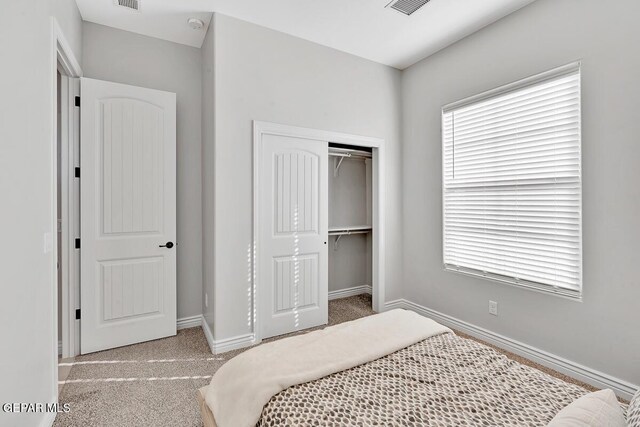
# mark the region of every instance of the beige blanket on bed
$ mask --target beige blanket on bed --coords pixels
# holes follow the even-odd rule
[[[330,327],[320,330],[264,344],[240,354],[222,366],[213,377],[205,398],[207,404],[212,410],[218,427],[254,427],[259,420],[263,407],[276,394],[292,386],[315,380],[375,360],[433,336],[452,331],[430,319],[409,311],[398,309]]]

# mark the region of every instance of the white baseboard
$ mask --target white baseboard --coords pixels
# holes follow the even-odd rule
[[[177,319],[177,330],[201,326],[202,324],[202,315],[196,315],[194,316],[186,317]],[[60,339],[58,342],[58,356],[62,356],[62,342]]]
[[[178,329],[182,329],[201,325],[204,331],[206,339],[213,354],[218,354],[234,350],[251,346],[257,344],[255,334],[251,333],[228,338],[219,340],[214,339],[213,334],[203,316],[202,315],[178,320]],[[369,284],[360,286],[328,292],[328,299],[333,300],[367,293],[371,295],[372,288]]]
[[[214,353],[215,355],[215,344],[214,346],[215,341],[213,337],[213,334],[206,320],[202,314],[201,316],[201,325],[205,335],[208,344],[213,354]]]
[[[331,291],[328,294],[328,300],[332,300],[344,298],[362,294],[372,294],[372,287],[369,285],[363,285],[359,286]]]
[[[215,340],[212,332],[208,324],[203,316],[201,316],[201,323],[206,339],[213,354],[218,354],[250,346],[256,344],[255,335],[252,333],[219,340]]]
[[[202,320],[202,315],[196,315],[194,316],[186,317],[178,319],[177,320],[177,330],[201,326],[203,321]]]
[[[534,347],[490,331],[453,317],[403,299],[385,302],[385,311],[396,308],[402,308],[411,310],[451,328],[461,331],[498,347],[516,354],[576,379],[599,388],[610,388],[619,396],[629,401],[639,387],[635,385],[620,379]]]
[[[229,351],[244,348],[256,344],[255,335],[252,333],[238,336],[214,341],[214,345],[212,350],[214,354],[224,353]]]

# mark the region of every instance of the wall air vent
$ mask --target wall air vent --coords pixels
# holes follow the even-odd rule
[[[130,9],[130,10],[139,11],[140,9],[140,0],[114,0],[115,5]]]
[[[429,2],[431,0],[395,0],[390,3],[386,6],[404,14],[408,16],[412,14]]]

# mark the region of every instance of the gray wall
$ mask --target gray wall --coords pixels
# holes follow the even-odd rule
[[[328,193],[329,227],[334,227],[364,225],[370,225],[371,217],[370,208],[367,203],[368,193],[371,189],[367,187],[367,181],[371,179],[371,170],[367,169],[365,161],[361,159],[354,159],[344,158],[340,166],[338,176],[334,176],[334,158],[329,156],[329,172]]]
[[[178,245],[177,266],[178,318],[201,314],[202,264],[202,208],[201,151],[201,80],[202,70],[200,49],[140,35],[91,23],[85,22],[83,28],[83,70],[86,77],[173,92],[177,93],[177,239]]]
[[[329,291],[335,291],[365,285],[371,285],[371,256],[372,258],[370,239],[367,234],[354,234],[347,236],[342,236],[339,241],[337,249],[334,249],[335,236],[329,237],[328,258],[328,287]]]
[[[604,3],[596,0],[538,0],[530,5],[406,70],[402,81],[404,142],[403,153],[405,296],[409,300],[636,384],[640,384],[640,335],[637,330],[639,316],[640,282],[638,275],[640,225],[640,126],[639,31],[640,1],[624,0]],[[582,303],[443,271],[442,260],[441,148],[440,127],[441,107],[448,103],[576,60],[582,60],[583,114],[583,183],[584,299]],[[488,315],[488,299],[499,302],[499,317]]]
[[[215,66],[215,156],[204,155],[204,170],[215,169],[215,179],[205,176],[204,187],[205,206],[210,206],[214,197],[215,215],[204,215],[205,230],[216,230],[205,234],[205,246],[211,246],[208,240],[213,239],[213,259],[209,252],[203,263],[214,269],[213,274],[206,277],[205,289],[216,291],[213,330],[216,339],[227,338],[251,332],[246,316],[251,307],[247,286],[247,253],[252,246],[252,120],[257,120],[378,137],[386,139],[386,183],[387,211],[386,215],[387,247],[401,248],[401,199],[399,189],[401,184],[400,113],[400,72],[396,70],[291,36],[215,13],[213,22]],[[401,296],[402,271],[400,250],[386,252],[386,299],[393,299]]]
[[[43,234],[55,233],[54,222],[55,214],[54,203],[53,151],[55,142],[53,108],[56,80],[52,52],[51,15],[56,16],[76,56],[80,59],[80,33],[71,30],[79,25],[79,14],[73,1],[55,2],[40,0],[3,2],[0,18],[0,51],[3,65],[0,69],[0,188],[2,203],[0,210],[0,233],[4,242],[0,247],[0,285],[2,289],[0,312],[4,343],[2,352],[0,402],[55,402],[58,385],[54,381],[54,371],[57,367],[55,335],[55,321],[54,252],[43,253]],[[42,424],[49,415],[40,413],[9,414],[0,410],[0,426],[37,426]]]
[[[63,32],[65,38],[73,51],[77,61],[81,64],[82,56],[82,43],[83,21],[75,0],[55,0],[50,2],[53,8],[53,13],[57,20],[59,25]]]
[[[334,176],[333,170],[334,166],[333,158],[329,157],[329,182],[328,186],[329,210],[329,227],[371,225],[371,214],[368,202],[371,196],[371,170],[362,159],[344,159],[341,164],[338,176]],[[328,290],[332,291],[365,285],[371,285],[372,269],[371,261],[372,257],[370,234],[355,234],[341,237],[336,250],[334,244],[337,236],[330,237],[328,251],[329,268],[328,273]]]
[[[214,93],[214,32],[213,25],[210,25],[201,48],[202,62],[202,156],[201,160],[203,193],[202,194],[202,225],[203,229],[202,246],[203,267],[202,272],[203,282],[201,304],[204,317],[213,331],[214,314],[213,316],[215,294],[214,289],[214,225],[215,211],[214,196],[215,172],[213,166],[215,162],[214,151],[215,134]]]

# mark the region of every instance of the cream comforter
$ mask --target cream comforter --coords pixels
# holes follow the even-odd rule
[[[259,420],[263,408],[274,395],[292,386],[308,382],[373,361],[433,336],[452,331],[432,320],[410,311],[398,309],[376,315],[341,324],[305,334],[284,339],[261,345],[238,355],[220,368],[213,377],[205,397],[206,402],[213,412],[218,427],[254,427]]]

